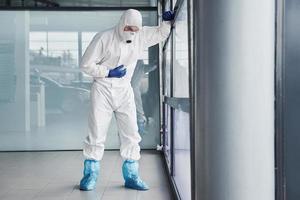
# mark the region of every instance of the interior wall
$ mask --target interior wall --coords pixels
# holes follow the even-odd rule
[[[196,157],[196,199],[215,200],[274,200],[274,59],[274,49],[275,1],[269,0],[262,1],[232,0],[227,1],[215,0],[194,1],[195,41],[195,90],[196,99],[195,106],[196,125],[195,133],[196,141],[195,145]]]
[[[30,100],[29,77],[29,55],[28,50],[29,46],[29,42],[27,39],[29,36],[29,13],[25,11],[26,12],[4,12],[6,11],[0,13],[3,17],[0,17],[0,23],[5,28],[1,30],[0,35],[1,44],[5,43],[11,45],[12,45],[13,51],[7,54],[7,55],[12,57],[13,61],[11,66],[6,66],[6,64],[2,62],[1,63],[3,66],[2,71],[6,67],[14,68],[13,73],[7,74],[1,73],[1,75],[6,76],[12,76],[12,79],[14,79],[14,85],[9,87],[1,88],[2,92],[5,90],[16,90],[10,93],[14,93],[12,98],[8,101],[2,101],[0,104],[0,118],[1,122],[0,131],[30,131]],[[6,53],[8,49],[2,48],[2,53]],[[4,77],[6,81],[8,77]],[[0,82],[4,85],[6,83]]]

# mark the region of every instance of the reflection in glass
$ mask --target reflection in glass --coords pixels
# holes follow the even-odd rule
[[[191,181],[190,160],[190,141],[189,114],[175,109],[174,114],[174,178],[182,199],[191,199]]]
[[[144,60],[138,60],[137,65],[134,71],[131,82],[135,98],[136,110],[137,116],[138,130],[139,132],[142,136],[148,133],[149,124],[152,120],[149,119],[150,114],[144,113],[148,111],[143,108],[148,105],[143,104],[142,98],[142,94],[144,94],[148,92],[148,78],[146,75],[153,71],[157,68],[157,64],[155,65],[146,64],[145,65]]]
[[[171,52],[172,54],[171,47],[172,39],[171,35],[167,44],[166,43],[166,48],[164,54],[165,52],[165,61],[164,65],[165,75],[163,82],[164,80],[164,91],[166,96],[171,97]]]
[[[187,11],[187,6],[186,1],[185,1],[182,6],[181,11],[180,11],[176,20],[174,43],[174,49],[173,72],[173,96],[176,97],[189,97],[189,86],[188,65],[189,67],[188,58],[188,34]]]
[[[191,199],[191,180],[190,157],[190,120],[189,113],[179,110],[175,109],[173,118],[174,128],[174,179],[178,190],[182,199]],[[189,99],[189,56],[188,47],[189,43],[188,36],[188,28],[187,5],[187,1],[185,0],[182,5],[180,9],[176,20],[176,24],[174,32],[174,48],[173,71],[173,96],[177,98],[185,98]]]
[[[0,34],[0,150],[31,150],[54,149],[81,149],[83,140],[87,133],[87,114],[89,107],[90,88],[92,79],[82,74],[78,66],[81,57],[95,33],[111,28],[119,21],[122,11],[23,11],[1,11],[0,16],[0,24],[2,28]],[[157,126],[159,117],[155,114],[151,116],[152,124],[149,125],[147,140],[142,144],[148,147],[155,147],[158,142],[155,134],[160,134]],[[119,148],[119,143],[116,125],[113,119],[110,127],[106,144],[106,148]],[[142,12],[144,25],[156,25],[156,12],[147,11]],[[142,57],[144,63],[148,65],[149,52],[146,48]],[[148,73],[142,77],[142,85],[149,84]],[[141,93],[147,95],[147,89]],[[155,56],[158,51],[151,51]]]

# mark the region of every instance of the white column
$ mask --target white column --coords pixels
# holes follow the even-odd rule
[[[18,106],[20,106],[20,114],[18,118],[20,118],[19,122],[23,130],[28,131],[30,130],[30,78],[29,55],[29,11],[22,12],[16,12],[15,23],[15,63],[17,77],[16,92],[17,100],[19,100]]]
[[[15,89],[13,92],[15,96],[11,102],[0,103],[0,122],[1,120],[0,132],[13,131],[19,131],[21,132],[30,130],[30,98],[29,55],[29,11],[2,11],[0,15],[0,23],[2,26],[0,37],[1,42],[4,41],[12,45],[14,49],[12,53],[14,60],[14,65],[12,66],[14,69],[16,82]],[[15,76],[14,75],[10,74],[11,76]]]
[[[218,0],[202,0],[194,5],[199,7],[200,16],[196,22],[196,59],[196,74],[202,77],[196,93],[200,99],[199,105],[202,104],[202,110],[195,110],[204,114],[196,114],[204,120],[200,123],[196,138],[202,146],[195,148],[201,151],[198,164],[202,166],[195,176],[203,178],[197,181],[199,193],[196,194],[200,199],[211,200],[274,200],[274,86],[274,49],[275,1],[271,0],[230,0],[226,1]]]

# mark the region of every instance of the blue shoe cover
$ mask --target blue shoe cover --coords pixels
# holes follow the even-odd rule
[[[84,175],[80,182],[80,190],[82,190],[87,191],[92,190],[95,188],[97,180],[99,174],[99,170],[100,166],[99,161],[93,160],[85,160],[84,163],[84,169],[83,173]]]
[[[122,167],[123,177],[125,181],[125,187],[128,188],[139,190],[148,190],[149,188],[147,184],[143,181],[141,179],[138,174],[138,168],[139,166],[137,161],[131,160],[125,160]]]

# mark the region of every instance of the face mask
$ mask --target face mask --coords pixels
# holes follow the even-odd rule
[[[124,40],[127,42],[125,43],[130,43],[134,40],[136,32],[135,34],[135,32],[125,31],[123,32]]]

